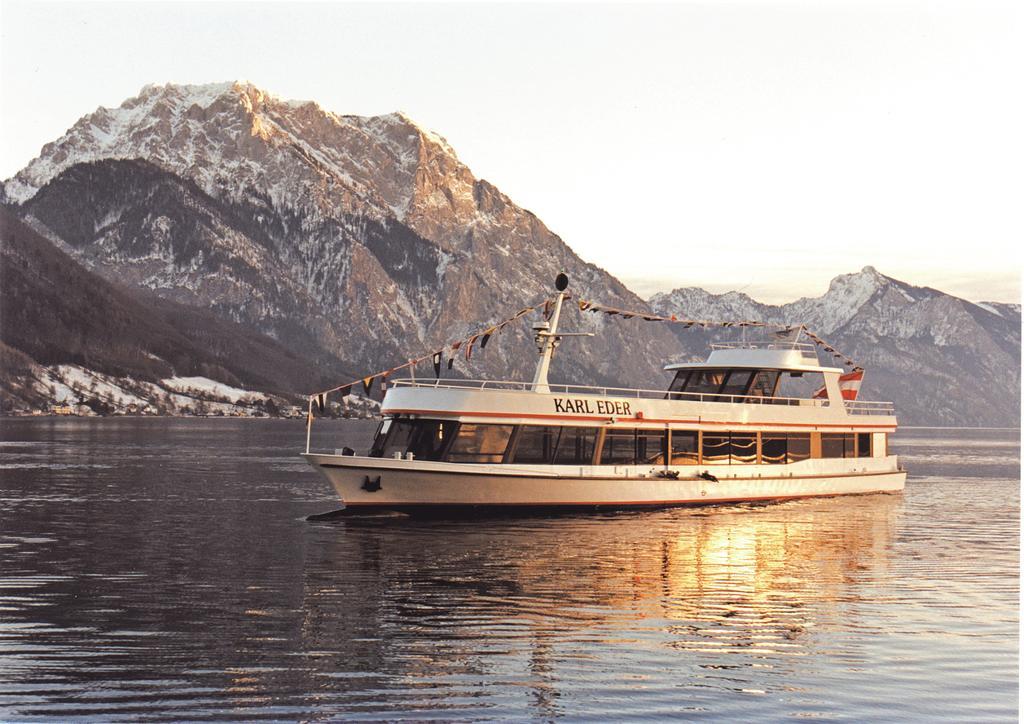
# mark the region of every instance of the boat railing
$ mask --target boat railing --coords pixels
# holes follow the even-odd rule
[[[664,399],[699,402],[711,402],[824,407],[828,406],[828,399],[783,397],[772,397],[715,393],[678,392],[663,390],[556,384],[537,385],[531,382],[460,379],[440,379],[432,380],[398,379],[388,384],[394,387],[416,387],[438,389],[468,389],[494,391],[529,392],[540,391],[553,393],[595,395],[644,399]]]
[[[844,403],[846,409],[849,414],[871,415],[895,415],[895,406],[893,402],[879,401],[864,401],[846,400]]]
[[[810,343],[779,340],[766,341],[711,343],[710,350],[725,349],[756,349],[779,350],[797,350],[804,359],[818,361],[817,350],[816,346]]]

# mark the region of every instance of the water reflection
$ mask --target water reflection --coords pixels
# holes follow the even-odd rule
[[[766,672],[792,669],[786,661],[808,655],[818,644],[815,631],[850,622],[860,596],[857,581],[886,574],[903,498],[885,495],[760,507],[744,506],[611,515],[449,522],[400,519],[319,523],[318,541],[305,565],[302,635],[305,649],[338,653],[324,657],[320,675],[337,675],[339,665],[365,690],[370,672],[387,672],[371,686],[422,691],[481,680],[501,681],[530,689],[536,717],[555,716],[565,692],[559,672],[565,667],[595,667],[595,676],[617,661],[609,646],[632,658],[647,655],[673,671],[675,687],[764,691]],[[643,677],[621,683],[623,693],[638,693],[646,684]],[[341,657],[336,642],[352,642]]]

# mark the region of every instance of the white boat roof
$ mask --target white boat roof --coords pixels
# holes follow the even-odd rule
[[[705,362],[676,363],[665,365],[664,370],[673,371],[682,369],[721,368],[748,368],[811,372],[844,372],[841,368],[821,366],[813,346],[787,344],[783,345],[713,345],[711,354]]]

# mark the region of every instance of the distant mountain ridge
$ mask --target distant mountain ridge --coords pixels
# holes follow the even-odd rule
[[[713,295],[699,289],[685,288],[652,296],[651,306],[661,314],[678,314],[713,319],[749,319],[781,324],[803,324],[866,368],[865,391],[870,397],[896,400],[903,421],[934,424],[1013,425],[1019,420],[1021,305],[970,302],[927,287],[917,287],[884,275],[868,265],[859,273],[836,276],[823,297],[802,299],[779,306],[762,304],[739,292]]]
[[[101,108],[84,117],[0,189],[12,212],[94,275],[186,309],[197,309],[307,360],[320,377],[342,377],[379,370],[448,343],[547,296],[555,271],[567,271],[575,294],[621,308],[668,311],[690,317],[802,322],[869,366],[864,395],[895,399],[905,422],[1015,425],[1019,419],[1020,306],[990,303],[977,305],[883,276],[872,268],[836,278],[824,296],[774,307],[737,292],[717,296],[698,289],[680,289],[645,302],[602,269],[583,261],[536,217],[465,167],[445,140],[399,113],[367,118],[334,114],[314,103],[281,100],[247,83],[197,86],[148,86],[116,109]],[[568,340],[554,361],[552,378],[572,382],[648,387],[664,385],[663,362],[703,355],[707,335],[574,312],[567,309],[566,328],[598,332],[594,340]],[[454,374],[529,380],[534,359],[528,324],[522,323],[495,337],[484,353],[457,360]],[[1017,407],[995,383],[1018,379]],[[978,398],[962,405],[941,399],[953,390]],[[287,391],[300,394],[315,389],[288,377]],[[920,372],[921,391],[904,380],[910,366]],[[960,342],[979,338],[979,353],[973,360]],[[180,358],[185,366],[197,364],[197,350]]]

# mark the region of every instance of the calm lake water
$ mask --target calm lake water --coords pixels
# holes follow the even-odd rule
[[[895,444],[911,474],[905,493],[652,512],[442,520],[388,518],[307,522],[304,516],[338,507],[333,491],[294,454],[305,442],[302,422],[267,420],[0,420],[0,720],[505,719],[660,719],[689,716],[732,721],[815,717],[854,720],[1011,720],[1017,718],[1020,465],[1018,431],[901,430]],[[341,422],[316,425],[320,446],[365,448],[372,424]]]

